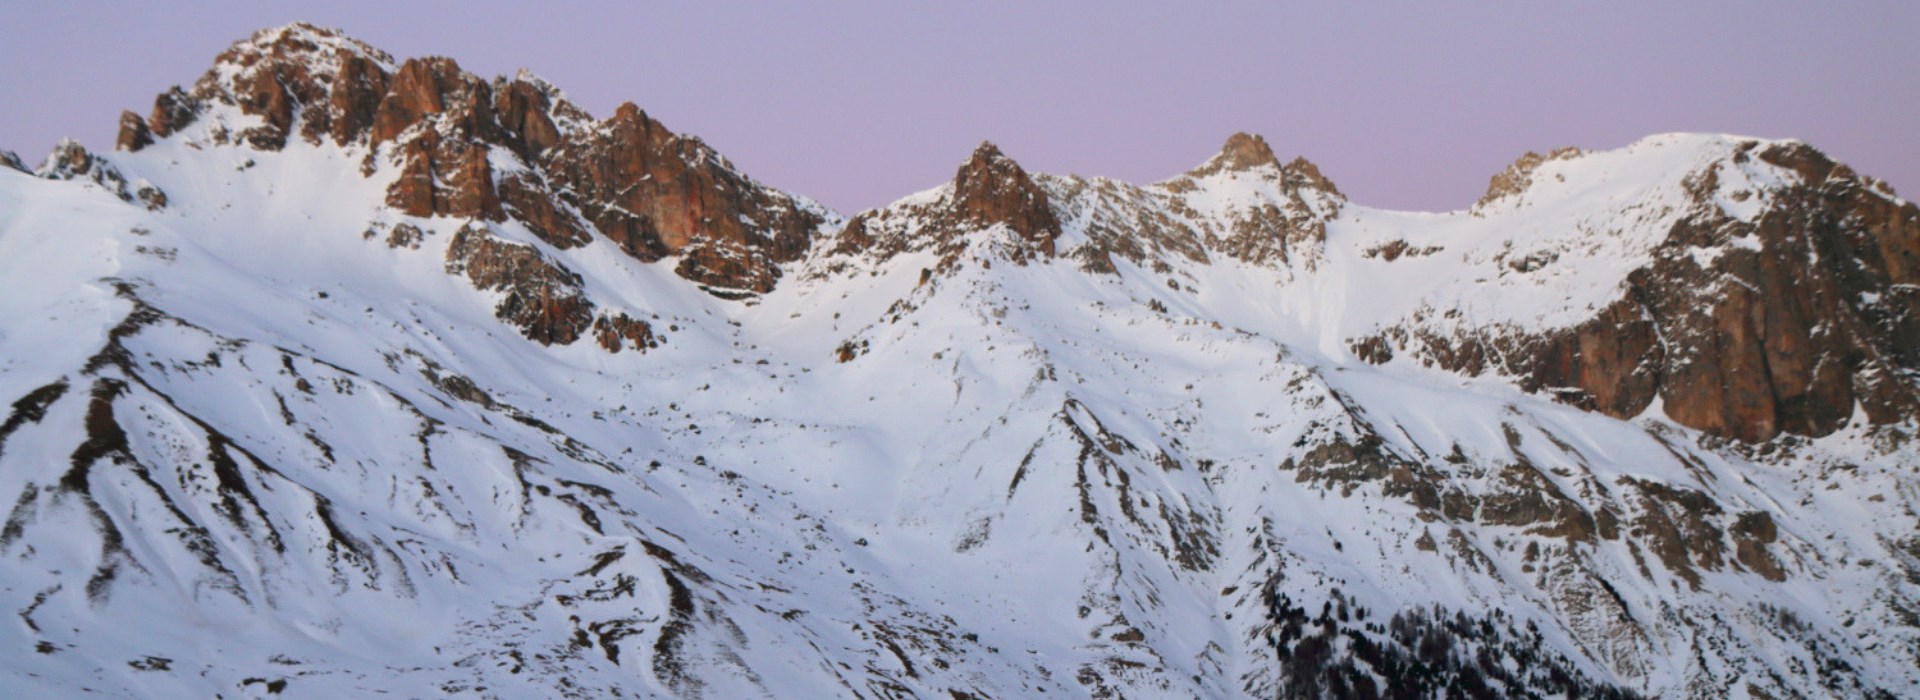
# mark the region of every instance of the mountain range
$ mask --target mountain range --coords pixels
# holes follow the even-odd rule
[[[1521,156],[1467,209],[1435,214],[1356,204],[1307,159],[1281,160],[1262,137],[1238,133],[1192,170],[1153,184],[1030,172],[989,142],[963,159],[951,181],[850,217],[751,178],[697,137],[674,132],[630,102],[597,119],[537,75],[482,78],[441,57],[399,59],[337,31],[296,22],[234,43],[196,83],[159,93],[149,114],[125,113],[110,152],[65,141],[36,167],[0,153],[0,608],[0,684],[19,697],[682,697],[1030,698],[1915,697],[1920,682],[1920,207],[1801,141],[1664,133],[1606,152],[1567,148]]]

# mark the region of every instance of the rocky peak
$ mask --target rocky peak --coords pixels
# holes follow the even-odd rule
[[[1238,132],[1228,138],[1218,153],[1199,166],[1177,178],[1172,182],[1189,181],[1175,187],[1191,186],[1191,181],[1225,173],[1246,174],[1256,177],[1277,180],[1282,196],[1314,197],[1324,195],[1343,202],[1345,198],[1331,180],[1324,176],[1316,165],[1303,157],[1297,157],[1283,165],[1266,140],[1261,135]]]
[[[1261,176],[1271,177],[1277,173],[1282,190],[1288,192],[1307,190],[1320,192],[1341,200],[1345,199],[1335,185],[1321,173],[1317,166],[1303,157],[1297,157],[1283,165],[1263,136],[1239,131],[1229,137],[1216,155],[1184,175],[1187,179],[1199,179],[1223,173],[1251,173]]]
[[[1278,159],[1271,148],[1262,136],[1245,132],[1237,132],[1228,138],[1218,155],[1211,161],[1223,168],[1233,170],[1243,170],[1266,165],[1279,166]]]
[[[309,142],[318,143],[322,135],[332,135],[337,143],[346,143],[359,135],[370,95],[385,91],[385,78],[393,69],[393,58],[385,52],[344,35],[338,30],[298,23],[259,32],[217,56],[214,67],[194,86],[193,98],[238,105],[244,113],[262,117],[266,124],[241,131],[239,138],[259,148],[278,149],[295,133],[295,117],[301,118],[299,134]],[[156,113],[163,105],[156,99]],[[336,130],[335,121],[344,122]]]
[[[346,55],[370,58],[390,66],[394,60],[388,53],[351,37],[336,28],[322,27],[301,20],[283,26],[256,31],[248,38],[236,43],[215,58],[215,72],[226,66],[243,71],[264,62],[303,62],[322,69],[337,67],[336,60]]]
[[[199,103],[181,87],[175,86],[155,97],[154,107],[144,126],[149,128],[154,138],[165,138],[191,124],[198,117]]]
[[[43,178],[69,180],[93,172],[95,161],[94,155],[74,139],[63,139],[53,147],[49,154],[35,170],[34,174]]]
[[[327,138],[340,145],[389,143],[406,129],[434,115],[450,113],[449,126],[460,134],[494,142],[503,138],[493,117],[491,87],[447,58],[412,59],[399,66],[390,54],[331,29],[298,23],[258,32],[226,49],[189,91],[176,87],[157,96],[151,115],[144,120],[133,115],[123,116],[120,144],[131,151],[179,132],[217,106],[230,106],[254,120],[212,124],[201,137],[218,144],[236,140],[264,150],[279,150],[294,135],[316,144]]]
[[[1060,235],[1060,224],[1050,205],[1046,194],[1013,159],[1006,156],[992,142],[983,142],[960,168],[953,179],[952,202],[955,212],[964,222],[979,227],[1004,225],[1050,257],[1054,252],[1053,240]]]
[[[301,22],[258,32],[223,51],[190,92],[176,86],[156,97],[151,115],[144,120],[131,113],[123,116],[118,147],[137,151],[158,138],[168,138],[194,122],[212,105],[234,105],[244,114],[259,117],[263,123],[246,126],[234,135],[222,124],[210,137],[220,143],[233,137],[262,149],[279,149],[294,132],[296,116],[303,121],[299,134],[313,143],[331,131],[342,144],[364,127],[371,104],[355,109],[354,98],[366,103],[365,94],[384,94],[386,76],[393,69],[390,55],[336,31]],[[342,119],[348,124],[344,131],[334,127]]]
[[[1243,132],[1229,136],[1219,153],[1191,171],[1156,186],[1173,200],[1175,211],[1193,214],[1202,220],[1196,231],[1205,247],[1245,261],[1258,263],[1302,261],[1312,266],[1324,241],[1326,221],[1336,216],[1346,199],[1312,162],[1300,157],[1282,165],[1264,138]]]
[[[1804,143],[1747,141],[1736,143],[1729,154],[1688,177],[1693,208],[1664,245],[1671,251],[1643,273],[1641,289],[1669,347],[1661,394],[1669,416],[1686,425],[1749,441],[1765,440],[1783,432],[1816,436],[1839,430],[1860,410],[1875,425],[1920,419],[1920,390],[1910,381],[1920,363],[1920,257],[1920,208],[1896,197],[1886,183],[1861,176]],[[1724,250],[1712,259],[1695,256],[1693,250]]]
[[[948,184],[893,203],[886,208],[864,212],[848,221],[836,237],[830,254],[885,260],[906,251],[934,250],[940,257],[939,270],[950,269],[976,238],[972,234],[999,226],[1013,233],[1017,245],[1006,251],[1010,261],[1021,265],[1036,255],[1048,258],[1056,256],[1055,241],[1063,229],[1047,192],[1025,170],[990,141],[983,141],[960,166]]]
[[[673,133],[630,102],[599,123],[548,82],[526,71],[485,81],[444,57],[411,58],[397,64],[392,56],[334,30],[299,23],[259,32],[225,50],[190,92],[176,87],[158,96],[151,116],[123,115],[119,147],[138,151],[201,120],[211,120],[191,137],[215,144],[242,143],[263,150],[281,150],[290,138],[366,149],[363,174],[397,166],[399,172],[387,194],[387,204],[403,214],[497,221],[513,218],[555,247],[567,248],[590,243],[594,229],[643,262],[681,255],[678,273],[707,287],[763,292],[771,289],[782,263],[799,259],[825,215],[819,208],[750,180],[698,139]],[[500,149],[525,166],[495,172]]]

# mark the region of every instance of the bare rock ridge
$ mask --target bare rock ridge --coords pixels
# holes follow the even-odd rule
[[[302,23],[260,32],[228,49],[190,90],[175,88],[159,95],[148,118],[124,114],[118,148],[134,152],[186,129],[217,108],[230,107],[253,119],[236,129],[224,123],[211,125],[203,136],[216,143],[241,142],[266,150],[282,150],[291,139],[369,149],[365,169],[369,174],[384,161],[396,163],[401,173],[388,192],[388,203],[404,214],[501,221],[510,217],[559,248],[588,244],[592,230],[644,262],[680,255],[677,272],[705,286],[756,293],[770,291],[782,265],[802,256],[814,231],[827,219],[823,209],[748,179],[698,139],[676,135],[629,103],[605,121],[595,121],[549,84],[526,73],[487,81],[438,56],[396,62],[389,54],[331,30]],[[501,158],[519,166],[501,167]]]

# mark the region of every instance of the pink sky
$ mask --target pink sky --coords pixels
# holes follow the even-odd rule
[[[1234,130],[1261,132],[1282,155],[1313,159],[1355,202],[1439,211],[1470,205],[1493,175],[1522,152],[1566,145],[1608,149],[1659,131],[1710,131],[1804,139],[1911,196],[1920,191],[1920,48],[1920,2],[1874,2],[1563,2],[1327,3],[1315,10],[1303,2],[972,2],[941,5],[893,2],[483,2],[415,4],[395,2],[290,3],[222,0],[190,3],[16,2],[0,4],[0,144],[34,163],[63,135],[110,148],[119,110],[147,111],[160,89],[193,81],[223,47],[256,29],[300,19],[336,27],[400,56],[449,55],[483,76],[530,67],[600,117],[630,99],[678,131],[700,135],[756,178],[852,213],[942,182],[981,139],[991,139],[1031,170],[1111,176],[1139,182],[1161,179],[1203,161]]]

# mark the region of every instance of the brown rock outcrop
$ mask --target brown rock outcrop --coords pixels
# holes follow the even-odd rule
[[[1021,245],[1008,251],[1011,262],[1024,263],[1032,256],[1051,257],[1056,254],[1054,242],[1062,230],[1048,194],[1027,172],[990,142],[983,142],[958,169],[945,194],[937,200],[906,204],[862,213],[850,220],[836,238],[832,254],[839,256],[862,255],[886,260],[905,251],[933,249],[942,256],[941,269],[953,264],[966,246],[971,233],[997,226],[1005,227]]]
[[[1217,166],[1226,169],[1241,170],[1266,165],[1279,166],[1278,158],[1267,142],[1262,136],[1245,132],[1236,132],[1228,138],[1217,157]]]
[[[978,227],[1004,225],[1039,252],[1042,257],[1051,257],[1055,254],[1054,241],[1061,233],[1060,224],[1049,203],[1047,196],[1015,161],[1007,157],[991,142],[983,142],[960,168],[953,181],[953,209],[962,222]]]
[[[1734,557],[1742,566],[1772,581],[1784,581],[1787,573],[1767,547],[1778,540],[1778,530],[1771,515],[1763,511],[1750,511],[1740,515],[1728,530],[1734,542]]]
[[[153,137],[145,121],[138,115],[130,111],[122,112],[119,131],[116,143],[116,150],[132,152],[137,151],[153,143]]]
[[[649,324],[642,320],[634,319],[623,313],[617,313],[605,314],[596,317],[593,322],[592,329],[596,340],[601,347],[609,352],[619,352],[625,348],[631,348],[641,353],[658,346],[658,341]]]
[[[523,158],[531,160],[559,144],[562,135],[550,114],[556,107],[546,88],[524,77],[510,81],[500,80],[495,83],[495,113],[516,151]],[[575,118],[585,119],[584,113]]]
[[[335,143],[344,145],[355,141],[372,128],[389,88],[389,76],[383,67],[371,57],[355,53],[341,52],[338,69],[331,83],[328,100],[332,137]]]
[[[593,321],[593,306],[581,290],[581,277],[545,256],[530,246],[501,239],[491,233],[486,224],[474,223],[463,227],[455,234],[447,250],[445,268],[449,274],[464,275],[479,289],[504,293],[495,309],[495,316],[520,329],[525,336],[544,345],[570,344],[579,339]]]
[[[387,205],[413,216],[443,216],[501,221],[504,217],[499,196],[494,187],[487,146],[461,141],[444,141],[431,131],[404,143],[401,150],[402,168],[400,176],[388,190]]]
[[[1410,347],[1425,361],[1470,375],[1495,370],[1521,378],[1524,389],[1550,392],[1571,403],[1621,417],[1637,415],[1659,397],[1669,419],[1709,433],[1755,443],[1785,433],[1820,437],[1841,428],[1860,410],[1872,424],[1891,424],[1920,416],[1920,392],[1906,376],[1920,364],[1920,207],[1894,198],[1883,183],[1863,178],[1804,144],[1747,142],[1724,163],[1711,164],[1688,179],[1693,204],[1654,253],[1654,262],[1629,274],[1626,294],[1587,322],[1567,330],[1545,333],[1496,328],[1467,337],[1430,337],[1398,330],[1357,343],[1373,361],[1391,357],[1391,346]],[[1799,178],[1770,192],[1767,206],[1750,220],[1731,217],[1714,202],[1719,168],[1756,159],[1794,172]],[[1702,247],[1722,249],[1705,269],[1691,252]]]
[[[92,182],[125,202],[139,204],[150,210],[161,210],[167,205],[168,199],[164,192],[144,180],[130,183],[120,170],[105,159],[95,155],[75,141],[62,140],[33,174],[39,177],[55,180],[82,180]]]
[[[157,96],[147,124],[154,138],[167,138],[194,122],[198,115],[199,103],[180,87],[176,86]]]
[[[502,133],[494,116],[491,89],[487,83],[461,69],[452,59],[432,57],[407,60],[393,76],[386,94],[374,113],[369,138],[376,145],[393,141],[408,129],[432,116],[445,115],[435,122],[453,134],[487,143],[499,143]]]
[[[698,139],[676,135],[629,102],[596,128],[581,130],[545,151],[540,163],[566,202],[579,209],[600,233],[637,258],[651,262],[676,253],[686,255],[678,269],[685,276],[708,285],[757,292],[770,291],[779,274],[778,264],[800,258],[821,218],[786,194],[763,187],[743,176]]]
[[[511,217],[523,223],[533,233],[556,248],[565,249],[585,245],[591,241],[591,236],[575,215],[561,209],[556,196],[537,176],[530,173],[513,173],[502,178],[497,187],[502,205]]]

